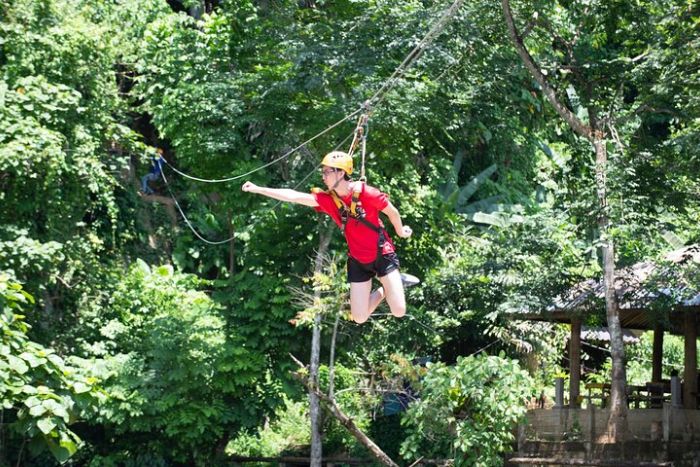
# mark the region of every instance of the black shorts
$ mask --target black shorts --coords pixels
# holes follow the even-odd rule
[[[362,263],[351,257],[348,258],[347,266],[348,282],[366,282],[375,276],[382,277],[393,271],[399,269],[399,259],[397,254],[395,252],[382,255],[379,253],[373,263]]]

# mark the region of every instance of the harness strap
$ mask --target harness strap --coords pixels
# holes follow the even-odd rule
[[[364,184],[359,182],[355,184],[352,195],[350,209],[346,205],[334,190],[327,192],[332,198],[339,211],[342,225],[341,229],[344,233],[348,219],[351,218],[358,221],[379,234],[378,241],[378,247],[381,251],[386,241],[385,230],[381,225],[377,226],[372,223],[365,218],[365,213],[360,209],[358,210],[357,204]]]

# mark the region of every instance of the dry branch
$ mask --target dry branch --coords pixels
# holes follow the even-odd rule
[[[293,377],[301,382],[311,392],[323,402],[333,415],[362,445],[366,447],[375,458],[384,465],[392,467],[398,467],[398,464],[395,462],[360,429],[349,416],[347,416],[337,404],[334,398],[329,397],[318,388],[313,386],[308,379],[297,373],[292,373]],[[299,360],[292,355],[289,356],[303,369],[306,368]]]

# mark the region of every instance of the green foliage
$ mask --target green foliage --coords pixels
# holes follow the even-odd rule
[[[428,458],[453,458],[456,465],[492,466],[501,465],[503,453],[510,451],[515,426],[525,413],[524,401],[532,395],[533,383],[526,371],[522,370],[516,362],[502,355],[498,357],[481,355],[459,359],[454,367],[441,364],[430,365],[418,388],[420,399],[409,407],[402,422],[406,426],[407,436],[401,444],[401,454],[406,459],[414,459],[424,456]]]
[[[645,386],[651,379],[652,371],[653,339],[653,332],[645,332],[640,338],[638,343],[626,347],[627,374],[628,384]],[[684,343],[682,337],[665,333],[663,341],[662,370],[662,378],[668,380],[673,372],[682,375],[684,362]],[[609,381],[609,374],[611,370],[611,360],[609,356],[598,371],[587,374],[588,382],[603,383]]]
[[[285,399],[284,404],[276,411],[273,421],[258,429],[257,433],[243,433],[227,446],[227,453],[236,455],[273,457],[296,451],[303,446],[307,446],[310,442],[310,422],[308,412],[308,403],[304,401],[293,401]]]
[[[355,369],[336,363],[334,369],[334,393],[336,401],[346,415],[350,417],[360,430],[367,432],[371,422],[372,412],[379,401],[377,394],[373,394],[365,389],[365,381],[362,374]],[[348,430],[340,424],[328,411],[324,410],[322,429],[324,434],[324,448],[330,453],[341,453],[365,454],[365,450]],[[329,367],[322,364],[319,370],[319,385],[324,392],[328,392],[328,388],[330,373]]]
[[[273,457],[287,455],[307,455],[310,441],[310,421],[307,400],[293,401],[285,398],[284,405],[278,408],[272,419],[254,433],[243,433],[228,445],[227,452],[238,455]],[[334,387],[337,403],[359,428],[365,431],[369,428],[371,412],[377,402],[375,397],[369,397],[361,386],[361,379],[355,371],[342,365],[335,365]],[[323,448],[326,455],[340,455],[347,453],[363,454],[364,450],[357,441],[327,410],[323,410],[322,422]],[[319,371],[320,386],[323,391],[327,393],[330,373],[328,366],[322,365]]]
[[[29,328],[21,313],[24,306],[34,303],[34,299],[4,273],[0,273],[0,381],[0,408],[6,421],[0,428],[3,440],[4,447],[0,445],[0,462],[4,460],[10,461],[14,455],[18,464],[26,444],[34,456],[45,450],[50,451],[58,462],[64,462],[76,452],[82,441],[68,426],[82,419],[94,415],[98,399],[104,399],[100,389],[96,386],[97,380],[86,375],[84,370],[69,363],[54,351],[28,339],[27,332]]]
[[[204,185],[165,174],[195,226],[211,238],[235,237],[232,243],[213,248],[197,240],[162,203],[146,203],[134,193],[148,154],[163,146],[168,162],[196,175],[215,178],[242,173],[270,162],[351,111],[378,89],[439,15],[444,4],[418,1],[206,2],[211,9],[195,19],[183,12],[196,2],[64,0],[8,0],[0,13],[0,264],[37,296],[36,310],[23,319],[22,341],[43,345],[47,362],[22,374],[53,368],[48,389],[68,401],[50,355],[81,355],[64,368],[103,377],[110,396],[84,433],[79,462],[96,465],[164,465],[174,462],[207,464],[227,441],[243,431],[252,434],[283,398],[299,396],[288,387],[289,353],[308,352],[307,330],[288,323],[317,304],[297,304],[294,290],[304,290],[317,243],[318,217],[303,206],[273,206],[230,185]],[[542,384],[557,371],[562,330],[513,320],[517,312],[540,309],[573,283],[599,275],[596,195],[590,145],[572,134],[546,102],[509,43],[501,11],[486,1],[465,2],[460,12],[371,114],[367,167],[370,183],[388,193],[415,235],[409,240],[394,238],[405,270],[424,278],[422,286],[408,290],[409,313],[403,320],[383,317],[384,307],[363,327],[341,320],[337,352],[339,386],[348,389],[368,383],[341,373],[381,374],[393,353],[439,356],[449,362],[489,344],[516,356],[533,349],[542,367]],[[611,229],[620,265],[658,256],[671,232],[683,243],[700,242],[698,166],[699,161],[697,7],[684,0],[658,0],[636,3],[514,2],[517,24],[534,21],[525,41],[571,110],[587,122],[592,105],[604,110],[610,159],[608,175]],[[350,121],[250,178],[257,183],[306,190],[320,180],[301,181],[354,126]],[[323,281],[324,332],[346,300],[343,239],[335,234],[329,252],[338,258]],[[300,411],[283,415],[284,427],[255,439],[274,451],[279,435],[302,423]],[[350,390],[338,394],[363,424],[369,408]],[[351,439],[330,424],[328,442],[339,449],[353,449]],[[137,262],[138,257],[152,264],[175,264],[180,272]],[[693,274],[677,278],[679,283],[697,281]],[[55,430],[66,429],[58,416]]]
[[[110,444],[115,452],[133,459],[136,455],[147,453],[180,462],[190,459],[205,460],[213,456],[213,449],[201,451],[198,446],[213,446],[224,436],[252,423],[258,414],[258,390],[263,390],[265,363],[262,356],[249,350],[234,324],[227,321],[222,309],[206,294],[198,289],[206,283],[196,277],[175,272],[171,266],[150,267],[140,259],[124,276],[112,293],[109,304],[94,318],[99,327],[99,338],[85,344],[87,349],[105,360],[94,368],[104,380],[104,386],[111,398],[101,407],[94,422],[102,424],[109,433],[101,442]],[[112,436],[122,441],[113,443]]]
[[[427,315],[442,333],[444,357],[451,358],[453,354],[451,340],[469,342],[469,347],[461,351],[469,353],[497,339],[517,352],[548,348],[557,338],[550,326],[519,320],[517,315],[545,309],[559,293],[599,269],[580,254],[581,244],[575,237],[572,226],[562,217],[555,217],[552,211],[544,210],[525,218],[524,222],[504,228],[493,227],[481,237],[466,235],[445,248],[442,253],[444,264],[425,279],[426,285],[417,295]]]

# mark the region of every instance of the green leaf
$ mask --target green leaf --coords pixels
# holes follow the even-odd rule
[[[68,454],[68,457],[72,456],[76,451],[77,453],[78,446],[76,442],[72,440],[65,438],[60,441],[60,446],[66,450]]]
[[[24,401],[24,403],[27,407],[31,408],[38,405],[42,403],[41,399],[35,396],[31,396]]]
[[[36,405],[30,408],[29,413],[32,417],[39,417],[45,413],[47,412],[47,411],[46,407],[40,404],[41,405]]]
[[[496,164],[492,164],[474,177],[471,181],[460,190],[457,202],[457,207],[461,207],[464,206],[471,196],[476,192],[483,182],[489,178],[492,174],[496,172],[497,168]]]
[[[12,355],[7,355],[8,362],[11,369],[20,374],[23,374],[27,372],[29,368],[27,364],[21,359],[17,357]]]
[[[157,267],[155,271],[157,275],[168,278],[173,277],[174,273],[174,268],[170,265],[163,265],[158,267]]]
[[[45,363],[46,363],[46,359],[37,357],[36,355],[31,354],[28,352],[24,352],[19,356],[23,359],[33,368],[35,368]]]
[[[91,387],[81,382],[77,382],[73,385],[73,389],[76,394],[79,394],[89,392],[91,389]]]
[[[138,270],[140,270],[143,274],[147,276],[151,274],[151,270],[149,265],[143,260],[139,258],[138,258],[136,262]]]
[[[42,418],[37,422],[37,426],[43,433],[47,435],[52,432],[57,425],[56,424],[53,420],[53,418]]]

